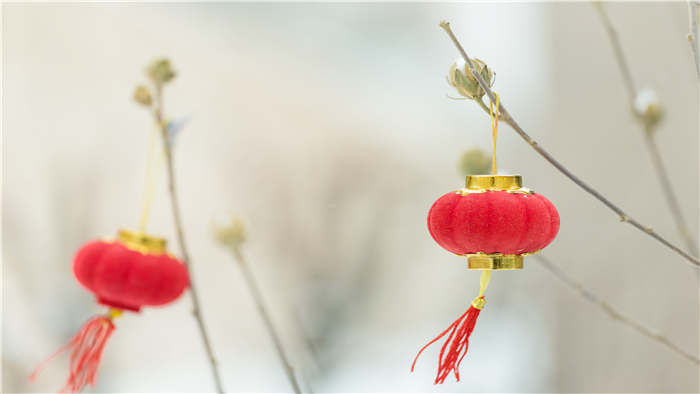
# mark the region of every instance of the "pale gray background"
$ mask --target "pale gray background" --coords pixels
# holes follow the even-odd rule
[[[34,385],[25,380],[35,365],[69,339],[90,315],[102,311],[72,277],[71,256],[83,242],[138,224],[150,117],[129,98],[136,83],[144,82],[143,67],[156,56],[169,56],[180,75],[166,90],[166,113],[192,118],[177,140],[176,157],[184,219],[204,311],[228,391],[286,391],[290,389],[235,264],[212,238],[211,225],[237,215],[245,219],[251,237],[245,249],[304,387],[316,391],[697,392],[697,366],[613,320],[569,290],[529,258],[523,271],[495,274],[458,383],[432,386],[438,348],[423,355],[414,374],[407,373],[416,351],[463,312],[478,290],[478,273],[466,271],[464,261],[439,248],[426,233],[425,216],[434,198],[463,184],[455,163],[465,148],[490,148],[489,118],[473,103],[446,99],[454,93],[443,79],[457,53],[437,23],[448,18],[470,53],[485,60],[498,74],[495,88],[526,130],[566,165],[644,223],[675,242],[680,243],[629,105],[607,36],[591,4],[112,4],[7,4],[3,6],[3,391],[53,391],[62,386],[67,359],[56,360]],[[695,271],[678,256],[627,225],[542,160],[504,125],[499,143],[500,167],[521,172],[527,185],[553,200],[561,215],[561,232],[545,255],[609,302],[696,355],[698,346],[698,295]],[[693,234],[698,234],[698,111],[697,86],[687,39],[687,17],[685,3],[629,4],[608,6],[638,84],[655,89],[669,111],[657,137]],[[95,392],[210,391],[213,387],[187,297],[168,307],[124,316],[106,349]],[[149,230],[169,238],[178,252],[162,177]]]

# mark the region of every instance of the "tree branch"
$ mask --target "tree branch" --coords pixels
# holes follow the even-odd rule
[[[582,284],[576,281],[566,274],[558,267],[541,254],[538,254],[533,256],[541,265],[544,268],[568,287],[575,291],[586,300],[598,307],[613,319],[635,330],[646,337],[663,345],[697,365],[700,365],[700,359],[697,357],[685,351],[660,334],[652,331],[640,323],[624,315],[602,299],[590,291],[584,288]]]
[[[648,150],[665,198],[679,233],[684,241],[690,254],[697,257],[698,251],[694,238],[690,233],[687,226],[675,192],[672,186],[656,141],[654,135],[655,125],[648,121],[641,121],[641,127]],[[634,85],[633,78],[615,28],[608,16],[602,3],[596,1],[594,5],[608,34],[624,83],[629,95],[630,103],[630,109],[634,107],[635,100],[638,96],[638,92]]]
[[[622,222],[626,222],[641,231],[647,234],[656,240],[683,257],[695,267],[700,267],[700,260],[699,260],[668,241],[657,233],[651,228],[643,225],[634,219],[596,190],[580,179],[555,159],[524,131],[507,110],[504,105],[501,99],[498,108],[501,120],[506,123],[538,153],[558,170],[573,182],[602,203],[616,214]],[[473,63],[453,33],[448,22],[442,22],[440,25],[447,33],[465,60],[472,74],[482,88],[486,93],[492,102],[496,103],[496,97],[494,93],[480,75],[476,72]]]
[[[689,22],[689,31],[688,38],[694,58],[697,78],[700,82],[700,50],[698,46],[698,38],[697,15],[700,5],[697,0],[688,0]]]
[[[601,19],[606,30],[613,48],[614,53],[623,78],[624,84],[628,94],[630,102],[633,104],[635,99],[637,96],[637,90],[634,84],[628,64],[624,55],[618,35],[606,12],[602,3],[598,1],[593,3]]]
[[[300,394],[301,390],[295,375],[294,370],[285,352],[279,335],[273,323],[269,313],[265,306],[261,292],[246,260],[239,247],[232,247],[231,249],[235,260],[238,264],[261,317],[272,340],[279,358],[283,366],[288,379],[295,393]]]
[[[679,202],[670,182],[670,177],[666,169],[659,149],[653,135],[653,131],[645,127],[644,138],[650,153],[654,167],[657,173],[657,177],[662,186],[669,208],[676,223],[677,230],[685,242],[687,248],[692,255],[698,256],[698,250],[694,238],[689,231],[682,213]]]
[[[178,241],[181,250],[182,260],[187,268],[189,279],[189,293],[191,297],[193,307],[192,312],[197,322],[201,338],[206,351],[216,387],[217,393],[224,393],[222,384],[213,350],[201,312],[200,302],[191,267],[191,263],[185,238],[181,217],[174,170],[173,165],[172,152],[167,130],[167,126],[163,114],[163,110],[162,85],[156,83],[154,117],[161,134],[165,154],[168,182],[168,187],[171,203],[173,217]]]

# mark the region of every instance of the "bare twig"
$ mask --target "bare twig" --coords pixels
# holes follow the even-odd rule
[[[698,256],[698,250],[694,238],[689,231],[682,213],[680,207],[678,200],[670,182],[671,179],[666,170],[659,150],[658,145],[655,141],[652,131],[645,127],[644,137],[648,147],[658,178],[661,183],[669,208],[675,221],[679,233],[684,240],[687,248],[692,255]]]
[[[637,91],[633,81],[629,67],[625,57],[616,31],[611,23],[602,3],[597,1],[593,3],[605,27],[612,45],[617,62],[621,71],[626,89],[631,103],[633,103],[637,95]]]
[[[622,314],[605,301],[597,296],[578,282],[566,274],[558,267],[541,254],[532,256],[539,261],[543,268],[553,275],[568,287],[572,289],[585,299],[600,308],[613,319],[635,330],[646,337],[663,345],[680,355],[698,365],[700,365],[700,359],[697,357],[685,351],[660,334],[653,331],[647,328],[642,324]]]
[[[300,394],[301,390],[295,375],[294,370],[285,352],[279,335],[272,321],[269,313],[265,305],[260,289],[244,256],[241,252],[239,247],[232,247],[231,250],[235,260],[238,264],[261,317],[272,340],[279,358],[283,366],[288,379],[295,393]]]
[[[698,37],[697,16],[700,5],[697,0],[688,0],[689,24],[689,30],[688,38],[694,58],[697,78],[700,82],[700,51],[698,41]]]
[[[178,242],[180,246],[182,256],[182,260],[187,269],[189,277],[189,293],[191,297],[193,307],[192,312],[197,322],[200,333],[208,358],[216,387],[218,393],[224,393],[223,387],[218,370],[217,363],[201,312],[200,302],[193,277],[193,272],[184,233],[181,217],[174,170],[173,165],[172,151],[168,135],[167,126],[163,113],[162,85],[156,84],[154,115],[155,120],[161,133],[166,162],[168,182],[168,188],[171,202],[172,212],[176,230]]]
[[[293,308],[292,312],[294,320],[301,337],[303,344],[306,348],[313,364],[316,370],[320,368],[319,356],[316,344],[309,334],[304,324],[303,323],[297,308]],[[306,388],[306,393],[313,394],[314,390],[311,381],[313,380],[303,371],[299,371]]]
[[[687,226],[675,192],[672,186],[657,144],[655,138],[655,125],[648,121],[640,122],[645,141],[652,159],[653,164],[668,206],[671,212],[679,233],[684,241],[690,254],[697,257],[698,251],[694,238],[690,233]],[[634,83],[633,78],[616,31],[604,8],[603,4],[595,1],[594,5],[607,31],[626,88],[628,92],[630,103],[630,108],[634,107],[634,103],[638,93]]]
[[[645,226],[630,216],[600,193],[572,173],[565,167],[555,159],[545,150],[531,137],[525,132],[510,114],[505,107],[501,99],[498,108],[499,116],[502,121],[506,123],[540,155],[573,182],[602,203],[616,214],[622,222],[628,223],[639,230],[647,234],[684,258],[696,267],[700,267],[700,260],[684,251],[667,240],[655,232],[652,228]],[[496,103],[496,97],[494,93],[478,72],[475,72],[474,64],[465,51],[453,33],[448,22],[442,22],[440,25],[448,34],[467,64],[472,74],[480,86],[488,96],[492,102]],[[488,108],[482,103],[481,108]]]

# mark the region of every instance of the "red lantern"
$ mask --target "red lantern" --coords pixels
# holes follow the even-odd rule
[[[428,228],[431,235],[440,246],[459,256],[467,256],[468,269],[483,270],[479,296],[473,300],[469,309],[446,330],[420,350],[413,363],[412,372],[419,356],[425,348],[447,335],[447,339],[440,352],[438,372],[434,383],[443,383],[451,371],[459,382],[459,364],[466,354],[469,343],[469,338],[481,310],[485,304],[484,293],[489,282],[491,270],[511,270],[523,268],[523,256],[536,253],[551,243],[559,231],[559,215],[552,203],[543,196],[523,187],[521,177],[517,175],[476,175],[467,177],[466,188],[443,195],[433,205],[428,214]]]
[[[185,291],[189,282],[187,270],[184,264],[170,255],[166,249],[166,241],[143,233],[121,230],[117,241],[94,241],[85,245],[76,253],[73,266],[75,276],[80,283],[97,296],[97,302],[110,308],[108,314],[95,316],[87,322],[71,341],[38,367],[29,379],[34,379],[46,363],[61,353],[70,350],[70,374],[62,391],[79,391],[87,384],[93,385],[103,348],[115,328],[112,320],[121,314],[122,309],[137,312],[144,306],[160,306],[175,300]]]

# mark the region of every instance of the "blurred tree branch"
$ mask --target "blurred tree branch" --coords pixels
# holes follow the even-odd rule
[[[680,355],[698,365],[700,365],[700,358],[685,351],[660,334],[649,329],[642,324],[625,315],[618,311],[605,301],[586,288],[581,284],[565,273],[547,258],[540,254],[532,256],[540,262],[541,266],[553,275],[567,286],[571,288],[586,300],[597,306],[601,309],[613,319],[635,330],[646,337],[663,345]]]
[[[698,41],[698,37],[697,16],[700,5],[697,0],[688,0],[689,24],[689,31],[688,38],[694,58],[697,78],[700,82],[700,51]]]
[[[624,80],[624,85],[630,98],[630,101],[633,102],[637,95],[635,87],[627,61],[623,54],[617,33],[605,12],[603,4],[599,1],[594,1],[593,5],[597,10],[607,32],[612,45],[617,62]]]
[[[689,252],[694,256],[698,257],[698,251],[694,238],[688,229],[676,194],[670,181],[670,177],[666,169],[657,143],[655,139],[655,133],[660,117],[661,107],[657,104],[657,110],[649,108],[637,108],[634,102],[640,99],[640,92],[636,89],[631,72],[616,31],[601,2],[595,2],[594,5],[608,34],[630,101],[630,107],[636,111],[640,122],[643,135],[654,167],[664,195],[679,233],[684,241]],[[653,115],[654,111],[659,115]]]
[[[247,286],[270,337],[273,343],[277,354],[284,368],[285,373],[295,393],[300,394],[301,389],[296,377],[294,369],[286,353],[282,344],[281,338],[272,320],[270,313],[265,305],[262,293],[246,259],[241,250],[241,247],[245,240],[245,229],[241,221],[234,220],[231,226],[217,229],[216,233],[216,237],[219,242],[230,250],[235,261],[240,269]]]
[[[573,182],[594,197],[619,216],[620,220],[629,224],[648,235],[683,257],[689,262],[696,267],[700,267],[700,260],[676,246],[655,232],[651,227],[647,227],[628,215],[627,213],[609,200],[599,192],[572,173],[538,144],[534,139],[527,134],[510,114],[505,107],[501,99],[498,107],[499,115],[501,120],[506,123],[540,155]],[[444,21],[439,24],[447,33],[459,51],[466,63],[471,74],[481,88],[492,102],[496,103],[496,96],[482,76],[476,71],[475,66],[450,28],[449,22]],[[488,114],[488,108],[483,102],[482,97],[476,97],[475,99]]]
[[[181,216],[174,169],[171,136],[168,129],[168,123],[164,116],[163,103],[163,86],[175,77],[175,73],[167,59],[159,59],[150,65],[147,72],[155,88],[153,96],[145,86],[138,86],[134,93],[134,100],[144,106],[152,108],[153,117],[161,135],[166,164],[168,187],[172,211],[178,241],[181,250],[182,260],[187,269],[189,278],[189,292],[192,302],[192,313],[196,320],[213,376],[217,392],[224,393],[224,391],[210,339],[201,313],[201,308],[197,288],[194,281],[190,258],[184,232]]]
[[[363,316],[371,310],[382,290],[377,286],[382,274],[379,270],[386,269],[384,255],[392,237],[386,235],[387,224],[397,212],[399,204],[385,197],[397,187],[419,189],[420,182],[414,178],[415,172],[390,150],[366,143],[364,139],[340,142],[334,139],[325,146],[313,162],[324,162],[324,170],[315,175],[313,187],[299,188],[297,182],[285,176],[275,180],[275,188],[285,189],[289,208],[276,212],[274,225],[268,228],[269,248],[282,250],[301,283],[291,287],[299,289],[299,306],[292,314],[300,332],[298,338],[310,362],[296,373],[299,378],[308,374],[310,384],[299,383],[306,389],[316,385],[325,385],[346,368],[346,355],[358,349],[356,343],[347,338],[357,338],[367,321]],[[306,218],[303,214],[310,207],[318,216]],[[397,173],[406,174],[399,180],[386,181]],[[347,132],[355,132],[355,128],[347,128]]]

